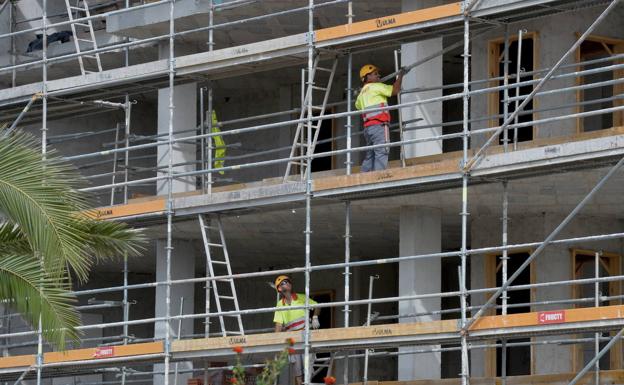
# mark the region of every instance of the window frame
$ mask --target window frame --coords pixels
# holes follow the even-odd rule
[[[500,268],[502,268],[502,260],[500,263],[496,260],[503,255],[501,253],[490,253],[485,255],[485,282],[487,288],[496,287],[496,276]],[[485,348],[485,377],[497,377],[497,348]],[[535,261],[532,261],[529,265],[530,284],[536,283]],[[514,254],[527,254],[531,255],[534,249],[530,248],[515,249],[513,253],[508,253],[508,257],[512,258]],[[530,344],[530,350],[531,362],[529,375],[535,374],[534,350],[534,346]],[[534,302],[536,297],[536,288],[530,288],[530,302]],[[488,309],[486,312],[487,315],[496,315],[495,309]],[[495,291],[494,290],[486,295],[488,299]],[[533,342],[534,338],[530,336],[530,341]],[[493,343],[497,341],[488,341]]]
[[[622,270],[622,258],[620,254],[609,252],[602,252],[602,257],[609,260],[608,266],[601,262],[603,267],[608,271],[610,276],[614,276],[619,275]],[[620,341],[613,346],[609,353],[610,357],[610,370],[622,369],[622,351],[623,343]],[[597,250],[592,250],[575,248],[570,250],[572,261],[572,275],[573,279],[579,279],[577,267],[577,256],[581,255],[590,257],[594,257]],[[578,344],[574,344],[572,351],[572,366],[573,371],[580,371],[583,366],[582,347]],[[609,296],[616,296],[622,294],[622,283],[619,281],[609,282]],[[580,294],[578,285],[572,285],[572,299],[578,299]],[[623,300],[612,300],[606,306],[621,304]],[[580,304],[576,303],[573,308],[580,308]],[[575,338],[580,338],[580,335],[576,335]],[[611,333],[613,336],[615,333]]]
[[[499,70],[499,65],[503,58],[504,52],[500,49],[500,44],[505,42],[505,37],[499,37],[488,41],[488,74],[490,79],[497,77],[502,76]],[[533,70],[539,69],[539,33],[536,31],[531,31],[523,34],[523,40],[530,37],[533,41]],[[499,108],[500,103],[498,91],[493,91],[488,93],[488,116],[498,115],[502,113]],[[538,138],[538,129],[536,125],[532,125],[532,140],[527,142],[531,142]],[[498,118],[491,118],[488,124],[489,128],[499,126]],[[533,102],[533,110],[538,110],[539,100],[534,97]],[[499,87],[499,81],[489,81],[489,87]],[[512,36],[510,34],[509,39],[510,44],[518,40],[518,35]],[[539,113],[533,112],[532,117],[533,121],[539,119]],[[495,145],[502,146],[497,140]],[[536,79],[534,74],[531,79]]]

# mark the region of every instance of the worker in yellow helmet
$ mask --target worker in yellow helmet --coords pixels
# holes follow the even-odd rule
[[[355,107],[359,110],[380,107],[384,107],[388,105],[387,98],[397,95],[401,88],[403,73],[401,71],[393,85],[388,85],[380,82],[379,68],[371,64],[366,64],[360,70],[360,79],[364,84],[356,100]],[[363,133],[367,145],[375,145],[389,142],[389,135],[390,113],[386,110],[369,112],[362,114],[363,124],[364,128]],[[361,167],[362,172],[382,170],[386,169],[388,160],[389,147],[380,147],[366,151],[364,160]]]
[[[212,137],[213,143],[213,148],[215,149],[213,157],[213,168],[220,168],[224,167],[225,162],[226,150],[226,145],[221,135],[217,135]],[[212,124],[211,131],[213,133],[219,133],[221,132],[218,126],[218,122],[217,115],[215,110],[212,111],[211,126]],[[223,175],[225,171],[221,170],[219,174]]]
[[[274,316],[275,332],[304,330],[305,326],[305,321],[308,316],[305,309],[295,309],[289,310],[290,307],[298,306],[304,306],[306,297],[305,294],[297,293],[293,292],[292,279],[286,275],[279,275],[275,281],[275,287],[280,297],[276,306],[281,310],[276,310]],[[303,356],[299,354],[290,355],[290,363],[295,379],[295,385],[302,385],[303,371],[304,367],[303,362]],[[320,328],[319,318],[320,308],[316,307],[314,310],[312,320],[310,325],[314,329]],[[309,305],[315,305],[318,303],[310,298]]]

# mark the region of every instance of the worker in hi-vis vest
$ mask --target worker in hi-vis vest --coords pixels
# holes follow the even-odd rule
[[[308,316],[305,309],[290,309],[290,307],[295,307],[304,306],[306,297],[305,294],[292,292],[292,279],[286,275],[279,275],[275,281],[275,287],[279,295],[279,298],[276,306],[281,310],[276,310],[274,316],[275,332],[304,330],[305,326],[305,321]],[[296,385],[302,384],[304,366],[303,363],[303,355],[299,354],[289,356],[291,373],[294,374]],[[312,320],[310,326],[314,329],[320,328],[319,318],[320,308],[316,307],[314,310]],[[317,302],[310,298],[309,303],[311,306],[317,304]]]
[[[214,152],[213,159],[213,168],[219,168],[224,167],[225,162],[226,150],[226,145],[221,135],[212,136]],[[212,112],[211,126],[212,124],[211,131],[213,133],[219,133],[221,132],[218,126],[218,122],[217,115],[215,109]],[[219,174],[223,175],[225,171],[221,170]]]
[[[355,107],[359,110],[363,110],[378,107],[384,107],[388,105],[387,98],[397,95],[401,88],[403,74],[402,70],[393,85],[388,85],[380,82],[379,70],[375,65],[367,64],[362,67],[360,71],[360,79],[364,84],[356,100]],[[375,145],[389,143],[389,135],[390,113],[386,110],[379,111],[367,112],[362,114],[363,124],[364,128],[363,133],[367,145]],[[361,167],[362,172],[374,171],[386,169],[388,160],[389,148],[384,146],[371,149],[366,151],[364,160]]]

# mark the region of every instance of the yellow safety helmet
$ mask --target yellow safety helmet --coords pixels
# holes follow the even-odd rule
[[[379,71],[379,68],[374,65],[370,64],[367,64],[360,68],[360,78],[362,82],[364,82],[367,75],[375,71]]]
[[[279,288],[282,282],[286,280],[292,282],[291,278],[289,276],[285,275],[279,275],[275,280],[275,289],[280,292]]]

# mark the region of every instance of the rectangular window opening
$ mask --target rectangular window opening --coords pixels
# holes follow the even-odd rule
[[[532,75],[523,75],[523,74],[534,70],[534,62],[535,42],[532,35],[525,35],[522,40],[522,46],[520,58],[520,82],[534,79]],[[518,67],[518,39],[509,42],[509,56],[508,73],[510,77],[508,81],[510,86],[516,83],[516,75]],[[497,77],[504,75],[504,53],[505,45],[504,41],[497,41],[491,54],[496,55],[498,64],[494,76]],[[497,120],[499,127],[506,121],[503,115],[505,106],[504,90],[500,89],[496,96],[498,97],[497,110],[490,112],[500,115]],[[533,125],[517,128],[517,141],[521,142],[533,140]],[[524,112],[533,110],[534,104],[532,99],[524,108],[518,118],[518,123],[523,123],[530,122],[534,119],[532,113]],[[533,89],[533,85],[526,85],[519,88],[519,96],[527,96]],[[516,107],[515,101],[511,101],[508,105],[508,114],[510,115],[515,111]],[[507,131],[508,139],[508,143],[513,143],[514,137],[514,128]],[[516,97],[516,88],[508,88],[508,94],[509,98]],[[499,144],[504,144],[504,133],[499,134]],[[498,86],[504,86],[504,80],[500,79],[497,83]],[[518,105],[522,103],[523,100],[519,100]]]
[[[588,112],[611,108],[622,105],[622,99],[613,99],[614,96],[622,94],[624,90],[622,84],[607,84],[583,89],[578,92],[578,99],[582,104],[579,108],[579,112]],[[606,58],[624,52],[624,43],[596,37],[590,37],[581,44],[578,53],[578,62],[583,62]],[[579,119],[580,130],[584,132],[603,130],[622,125],[622,111],[586,116]],[[578,81],[582,85],[587,85],[608,82],[622,77],[622,70],[608,70],[581,76]],[[619,62],[615,61],[603,61],[603,62],[580,65],[578,70],[585,71],[610,66]]]

